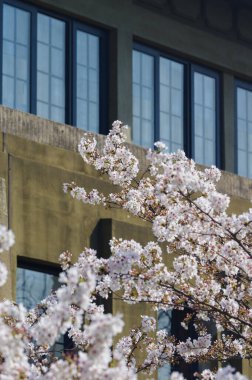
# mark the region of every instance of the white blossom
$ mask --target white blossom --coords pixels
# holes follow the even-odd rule
[[[14,243],[15,242],[15,238],[13,233],[10,229],[9,231],[6,226],[2,225],[0,225],[0,252],[1,254],[4,250],[5,251],[9,250]]]

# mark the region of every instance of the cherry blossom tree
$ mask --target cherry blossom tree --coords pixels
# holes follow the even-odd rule
[[[252,309],[251,305],[252,283],[252,209],[240,215],[228,215],[229,197],[216,191],[216,185],[222,173],[215,167],[198,170],[193,160],[188,159],[182,151],[167,154],[165,145],[159,142],[155,144],[155,150],[148,150],[146,157],[148,165],[142,172],[137,159],[125,144],[124,125],[116,120],[102,148],[98,149],[95,137],[86,133],[79,144],[79,151],[85,162],[109,178],[115,186],[114,193],[106,194],[94,189],[89,192],[74,183],[64,184],[64,191],[85,204],[119,207],[151,224],[154,239],[144,246],[133,240],[111,239],[110,244],[111,254],[109,258],[98,258],[94,250],[86,249],[81,253],[77,262],[71,264],[71,253],[65,252],[60,255],[62,270],[59,280],[63,285],[29,312],[23,306],[7,301],[0,303],[1,344],[0,349],[0,373],[2,379],[137,379],[138,373],[145,373],[146,378],[150,378],[155,370],[167,363],[172,364],[215,361],[224,362],[231,359],[250,359],[252,351]],[[157,330],[154,317],[144,315],[140,326],[134,326],[128,334],[115,343],[115,336],[123,330],[123,316],[105,314],[103,306],[97,306],[97,297],[106,299],[118,293],[124,302],[132,303],[147,302],[152,309],[187,311],[180,327],[186,330],[192,323],[198,338],[189,337],[182,342],[164,330]],[[205,370],[201,373],[195,374],[195,378],[206,380],[245,380],[243,376],[228,366],[215,371]],[[57,358],[52,357],[50,349],[60,335],[67,333],[72,340],[74,348]],[[2,226],[0,232],[0,252],[9,248],[13,243],[13,234]],[[2,263],[0,269],[0,284],[5,283],[7,272]],[[183,375],[173,371],[170,380],[184,380]],[[135,353],[140,348],[145,358],[140,361]],[[165,263],[166,255],[173,264],[168,267]],[[211,332],[213,325],[218,333],[214,337]]]

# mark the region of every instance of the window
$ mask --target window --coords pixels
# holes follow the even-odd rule
[[[65,22],[43,14],[38,13],[37,18],[37,71],[37,94],[36,99],[37,115],[49,119],[64,123],[65,119],[65,38],[66,26]]]
[[[242,176],[252,178],[252,84],[237,81],[236,84],[236,165],[237,173]]]
[[[42,300],[48,296],[51,292],[59,287],[58,276],[59,271],[45,264],[38,263],[34,261],[29,261],[24,258],[19,258],[16,276],[16,299],[18,303],[22,303],[28,310],[34,307]]]
[[[170,151],[174,151],[183,148],[183,135],[184,101],[183,99],[184,95],[183,91],[184,83],[184,68],[182,64],[163,57],[160,57],[159,65],[160,63],[159,88],[160,96],[159,119],[159,138],[166,144]]]
[[[155,140],[163,141],[171,152],[181,149],[185,150],[186,154],[192,157],[199,163],[207,165],[214,164],[220,166],[219,147],[219,75],[214,71],[168,56],[157,51],[139,44],[135,44],[133,52],[133,139],[134,143],[150,148]]]
[[[154,136],[154,57],[150,55],[135,50],[133,53],[133,139],[134,143],[145,146],[150,146],[153,144]]]
[[[14,108],[33,113],[45,118],[62,123],[68,123],[89,131],[105,133],[107,128],[106,111],[107,107],[105,103],[107,96],[107,61],[106,57],[107,47],[107,32],[80,23],[68,18],[16,1],[7,0],[3,2],[2,51],[2,83],[1,88],[2,104]]]
[[[22,303],[28,310],[33,308],[49,295],[52,291],[57,289],[60,285],[59,286],[58,278],[59,270],[55,267],[50,266],[47,264],[35,261],[32,261],[25,258],[18,258],[18,265],[16,275],[16,299],[17,303]],[[60,356],[60,355],[66,346],[66,342],[69,343],[69,339],[66,335],[65,337],[60,337],[51,350],[56,356]]]
[[[177,341],[186,341],[189,337],[192,339],[196,339],[197,335],[193,325],[193,321],[189,322],[188,330],[185,330],[181,325],[181,324],[186,316],[188,310],[171,310],[158,309],[158,330],[166,330],[169,335],[174,335],[177,339]],[[189,380],[195,379],[194,373],[199,370],[199,366],[197,362],[189,364],[181,360],[179,363],[171,365],[170,363],[167,363],[162,367],[158,369],[158,380],[166,380],[170,378],[171,372],[176,371],[181,373]]]
[[[219,121],[217,117],[219,113],[217,100],[218,98],[218,74],[208,70],[193,66],[192,68],[193,80],[192,88],[193,86],[192,101],[192,123],[193,139],[192,148],[196,162],[208,165],[216,164],[218,161],[218,139]]]
[[[2,47],[3,51],[2,72],[2,100],[3,104],[9,107],[16,108],[26,112],[29,112],[30,94],[29,88],[30,86],[30,23],[30,13],[21,9],[4,4],[3,11],[3,43]]]
[[[166,330],[169,336],[170,334],[171,336],[172,322],[172,310],[168,310],[160,309],[158,311],[158,319],[157,324],[158,330]],[[170,376],[172,371],[172,367],[170,363],[165,363],[162,367],[158,368],[158,380],[164,380],[169,379]]]
[[[86,130],[90,129],[92,131],[99,131],[99,68],[100,64],[99,59],[99,40],[98,36],[92,35],[80,29],[77,32],[77,45],[76,68],[75,66],[76,74],[76,124],[77,126]]]

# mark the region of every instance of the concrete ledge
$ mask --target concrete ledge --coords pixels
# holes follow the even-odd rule
[[[0,130],[6,133],[22,137],[40,143],[59,147],[73,151],[77,151],[77,146],[80,139],[83,135],[84,131],[68,125],[62,124],[38,117],[38,116],[1,106],[0,107]]]

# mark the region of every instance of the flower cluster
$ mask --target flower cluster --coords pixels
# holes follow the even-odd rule
[[[97,144],[93,138],[86,136],[82,141],[80,150],[84,160],[103,173],[108,175],[110,180],[122,188],[113,193],[101,195],[103,204],[117,206],[151,223],[156,242],[150,242],[145,247],[134,241],[125,241],[113,239],[111,243],[111,255],[109,259],[100,261],[96,291],[104,298],[120,290],[121,298],[130,303],[145,302],[155,309],[159,308],[178,310],[186,310],[188,315],[182,326],[188,329],[188,323],[193,322],[198,339],[183,341],[169,340],[173,357],[167,355],[167,361],[177,361],[179,356],[186,361],[244,357],[249,358],[252,351],[251,342],[251,312],[250,303],[252,291],[251,279],[252,273],[251,259],[252,223],[252,209],[240,215],[228,215],[229,197],[218,192],[216,187],[221,175],[220,171],[213,166],[204,170],[198,170],[193,160],[188,160],[183,151],[167,154],[163,143],[156,143],[156,151],[149,150],[146,157],[149,164],[142,174],[133,169],[134,175],[126,176],[127,167],[136,168],[132,154],[127,155],[132,165],[125,165],[126,159],[119,154],[123,142],[122,125],[118,120],[105,140],[102,154],[97,149]],[[150,367],[160,365],[161,353],[146,343]],[[212,340],[207,332],[214,323],[218,331],[225,331],[218,340]],[[175,254],[171,256],[171,267],[166,265],[165,254]],[[131,340],[125,338],[124,343],[133,344]],[[128,352],[129,348],[123,347],[122,352]],[[151,340],[153,347],[157,343]],[[146,332],[142,325],[142,333]],[[140,368],[138,363],[135,368]],[[132,357],[130,361],[132,367]]]
[[[107,258],[98,257],[93,249],[84,249],[75,264],[71,264],[72,256],[68,251],[61,254],[59,260],[63,270],[59,277],[61,287],[50,295],[32,310],[27,311],[21,306],[8,301],[0,302],[0,335],[2,342],[0,350],[0,377],[7,380],[12,379],[49,380],[53,379],[68,380],[91,380],[110,379],[135,380],[141,371],[147,376],[167,363],[175,364],[214,360],[225,361],[235,358],[251,359],[252,353],[252,310],[251,306],[252,284],[252,209],[240,215],[228,215],[229,197],[217,192],[216,185],[222,173],[214,167],[199,171],[193,160],[187,159],[183,151],[168,154],[163,143],[156,143],[156,151],[149,150],[146,157],[148,164],[143,173],[139,172],[138,161],[125,144],[124,125],[116,120],[101,149],[93,135],[85,134],[79,145],[79,151],[85,162],[105,176],[115,185],[113,193],[105,194],[96,189],[88,191],[74,183],[64,184],[64,190],[74,198],[88,204],[119,207],[151,224],[154,239],[144,246],[133,240],[111,239],[110,244],[111,256]],[[122,331],[124,324],[120,315],[106,314],[102,305],[98,306],[102,298],[106,299],[115,296],[130,304],[147,303],[150,315],[142,315],[141,323],[115,342],[115,336]],[[188,334],[187,338],[181,339],[165,329],[157,330],[155,316],[158,310],[184,314],[180,326]],[[244,376],[227,367],[214,372],[207,370],[195,375],[198,380],[245,380]],[[63,353],[57,359],[51,352],[53,345],[62,334],[68,334],[72,342],[72,349]],[[8,250],[14,241],[13,233],[0,226],[0,252]],[[0,286],[6,281],[7,270],[1,262],[0,269]],[[171,375],[171,380],[185,380],[184,375],[174,371]],[[219,333],[211,336],[213,330]]]
[[[15,242],[15,238],[13,233],[10,229],[9,231],[6,226],[2,225],[0,225],[0,253],[5,252],[3,251],[8,251],[14,243]],[[8,271],[5,264],[2,262],[0,262],[0,286],[2,286],[6,283],[8,275]]]
[[[7,227],[3,225],[0,225],[0,253],[5,252],[3,251],[8,251],[14,243],[15,241],[14,235],[12,231],[7,229]]]

